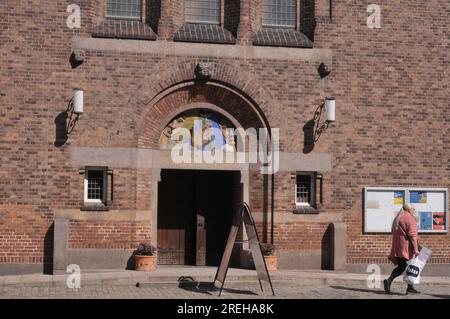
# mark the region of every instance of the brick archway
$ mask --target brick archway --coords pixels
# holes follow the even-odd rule
[[[146,79],[136,90],[132,95],[128,104],[132,106],[136,113],[138,120],[136,124],[138,129],[136,138],[138,148],[156,148],[162,123],[170,120],[170,116],[179,108],[191,103],[200,102],[213,104],[231,114],[240,122],[242,127],[262,127],[270,130],[269,118],[271,110],[276,109],[277,102],[271,95],[257,80],[233,66],[222,63],[210,63],[210,78],[205,81],[195,79],[195,69],[199,61],[194,61],[176,65],[168,69],[155,70],[152,74],[157,74],[150,79]]]
[[[164,128],[177,114],[200,105],[206,105],[233,121],[236,127],[249,128],[265,128],[270,135],[270,113],[276,110],[277,101],[273,99],[269,92],[260,85],[257,80],[235,67],[225,64],[211,63],[210,76],[207,80],[198,80],[195,75],[195,69],[199,61],[180,64],[161,72],[155,70],[152,78],[145,81],[139,86],[130,99],[129,104],[136,112],[137,147],[158,150],[161,133]],[[152,218],[151,240],[157,245],[158,205],[158,186],[161,181],[161,168],[155,168],[150,171],[138,170],[137,175],[137,194],[138,202],[146,203],[151,202]],[[242,200],[250,202],[251,176],[250,168],[247,164],[247,168],[241,168],[238,183]],[[272,175],[271,182],[267,181],[261,184],[263,196],[269,204],[264,209],[265,214],[273,210],[272,198],[273,180]],[[216,168],[212,167],[207,169],[214,169],[228,170],[224,167]]]
[[[224,115],[227,118],[233,121],[236,127],[249,128],[263,128],[268,129],[265,117],[260,114],[254,109],[249,100],[235,92],[220,84],[212,82],[204,83],[200,83],[196,81],[189,81],[178,85],[170,90],[153,104],[144,115],[139,132],[138,143],[139,148],[159,149],[159,137],[166,124],[177,115],[189,109],[206,107]]]

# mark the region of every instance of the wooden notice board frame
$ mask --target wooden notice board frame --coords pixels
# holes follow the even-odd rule
[[[391,223],[393,218],[398,212],[404,203],[412,203],[419,215],[419,224],[420,226],[419,233],[432,234],[448,234],[448,228],[449,211],[448,204],[448,188],[431,188],[409,187],[364,187],[364,223],[363,228],[364,233],[391,233]],[[431,225],[431,229],[425,229],[421,224],[423,218],[428,218]],[[444,224],[440,226],[434,225],[436,217],[444,218]],[[379,214],[379,218],[384,220],[384,225],[380,223],[374,226],[373,223],[376,223],[376,214]],[[425,198],[422,204],[418,198],[419,194]],[[400,201],[400,193],[403,193],[403,201]],[[390,200],[392,203],[385,203]],[[442,213],[437,216],[438,213]]]
[[[263,292],[262,281],[269,282],[273,296],[275,296],[273,287],[264,257],[263,256],[257,231],[248,203],[242,202],[237,213],[234,217],[232,225],[224,252],[219,266],[217,270],[214,282],[219,281],[221,285],[219,296],[221,296],[227,273],[232,252],[240,228],[244,223],[248,238],[248,242],[250,246],[252,255],[261,289]]]

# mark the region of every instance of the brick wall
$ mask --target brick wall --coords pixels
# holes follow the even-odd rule
[[[316,16],[318,20],[315,36],[316,45],[334,50],[333,69],[330,79],[336,83],[335,94],[340,106],[338,112],[339,124],[334,127],[330,136],[333,140],[333,172],[324,178],[331,184],[328,192],[334,212],[345,212],[345,219],[348,225],[348,263],[365,263],[370,258],[386,262],[385,256],[389,253],[390,235],[362,235],[362,187],[367,186],[416,186],[449,188],[448,143],[449,124],[446,109],[448,105],[448,67],[449,58],[443,47],[449,46],[443,36],[447,29],[445,14],[449,9],[449,2],[439,1],[428,7],[419,1],[405,2],[379,1],[382,17],[381,29],[369,29],[366,25],[366,3],[351,4],[333,0],[333,22],[328,24],[326,0],[316,4]],[[420,235],[421,241],[432,248],[435,262],[449,255],[449,235]]]
[[[71,220],[69,227],[69,248],[82,248],[125,249],[131,249],[136,248],[138,243],[142,241],[150,241],[151,237],[151,227],[150,223],[136,222],[103,222],[77,221]]]
[[[208,59],[216,64],[214,76],[238,88],[259,104],[271,126],[280,128],[281,150],[302,153],[304,140],[303,128],[325,96],[334,95],[337,101],[337,122],[323,135],[313,150],[318,153],[332,153],[333,171],[324,175],[324,206],[320,214],[343,214],[347,226],[348,263],[362,263],[371,260],[384,261],[389,251],[390,235],[366,235],[362,233],[362,190],[364,186],[409,186],[448,187],[450,175],[448,163],[449,132],[448,103],[448,43],[446,39],[449,5],[447,1],[436,1],[431,4],[420,1],[379,1],[382,11],[382,29],[370,30],[366,25],[366,3],[334,1],[332,23],[328,17],[328,0],[302,1],[301,30],[314,40],[314,47],[331,49],[333,53],[332,73],[322,80],[317,75],[317,63],[268,58]],[[154,147],[157,129],[167,119],[145,107],[153,97],[180,79],[192,78],[192,66],[205,59],[194,56],[186,58],[173,51],[164,56],[133,52],[87,50],[85,63],[74,69],[69,64],[73,36],[90,37],[93,25],[102,20],[104,1],[78,1],[83,11],[82,29],[69,30],[65,25],[67,1],[42,0],[28,3],[9,0],[0,2],[0,52],[5,62],[0,64],[0,225],[0,263],[39,263],[51,261],[53,212],[63,209],[78,209],[82,198],[82,177],[70,163],[69,150],[71,146]],[[132,248],[138,238],[150,238],[149,225],[137,223],[92,223],[71,221],[70,247],[103,247],[109,242],[121,248]],[[148,209],[151,204],[151,176],[112,166],[114,173],[114,209]],[[275,226],[274,241],[282,250],[321,250],[328,223],[294,222]],[[76,86],[85,88],[85,112],[65,145],[55,147],[55,118],[64,112]],[[242,14],[236,30],[239,44],[250,45],[252,33],[259,27],[260,19],[258,1],[227,1],[226,10]],[[157,29],[159,39],[170,40],[174,30],[183,24],[181,1],[163,1]],[[291,214],[294,182],[289,174],[275,176],[274,211],[278,214]],[[447,264],[450,252],[449,235],[422,235],[422,241],[433,249],[433,262]],[[214,96],[208,89],[197,91],[194,98],[190,89],[171,96],[174,105],[192,101],[217,101],[222,96]],[[262,176],[251,177],[250,202],[254,211],[264,211],[263,185]],[[313,20],[306,14],[314,11],[316,26],[312,35]]]

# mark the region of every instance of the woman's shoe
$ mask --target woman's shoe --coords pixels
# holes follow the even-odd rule
[[[406,294],[420,294],[420,292],[415,289],[413,285],[408,285],[406,292]]]
[[[385,279],[384,282],[384,289],[386,293],[386,294],[390,294],[391,292],[390,288],[391,284],[391,282],[387,279]]]

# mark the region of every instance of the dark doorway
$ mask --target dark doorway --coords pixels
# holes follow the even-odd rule
[[[161,180],[158,191],[158,264],[178,265],[203,265],[214,266],[218,265],[226,243],[232,220],[233,212],[240,196],[236,190],[240,190],[239,179],[240,173],[235,171],[178,170],[161,170]]]

